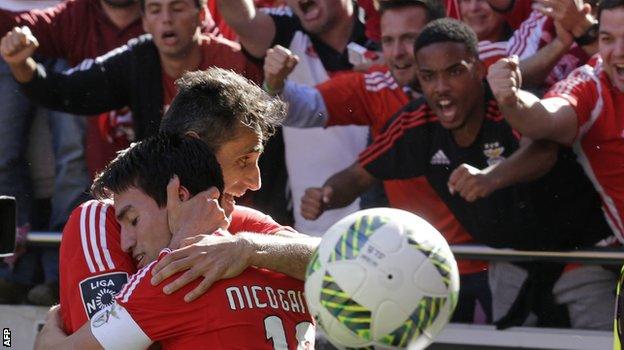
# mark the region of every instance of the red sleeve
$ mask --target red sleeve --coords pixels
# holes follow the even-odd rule
[[[151,263],[131,276],[127,284],[116,297],[117,303],[126,309],[132,318],[151,340],[155,341],[174,337],[186,334],[197,334],[208,325],[209,306],[202,304],[210,298],[201,298],[191,303],[184,302],[184,296],[192,290],[199,284],[200,279],[190,283],[169,296],[162,292],[162,287],[180,277],[182,273],[175,274],[158,285],[154,287],[150,281],[153,266],[171,251],[168,249],[164,249],[157,260]]]
[[[576,113],[579,127],[580,127],[589,121],[591,117],[591,113],[599,97],[599,95],[597,87],[599,83],[598,79],[594,74],[593,67],[586,65],[575,70],[565,79],[554,85],[548,93],[543,98],[556,97],[561,97],[568,101],[574,109]]]
[[[241,232],[246,232],[270,234],[274,234],[280,231],[285,231],[296,232],[295,230],[288,226],[281,225],[274,221],[270,216],[251,208],[237,205],[232,215],[231,223],[228,230],[230,233],[235,234]]]
[[[121,250],[120,243],[120,228],[116,220],[113,207],[98,201],[88,201],[75,209],[70,216],[63,231],[59,260],[60,280],[60,296],[61,312],[65,330],[70,333],[74,332],[98,311],[104,307],[112,304],[114,296],[126,282],[128,277],[135,271],[131,257]]]
[[[328,120],[326,126],[345,125],[370,125],[369,107],[367,109],[364,74],[360,72],[350,72],[344,74],[338,75],[323,83],[318,85],[317,88],[323,99],[328,112]]]
[[[37,53],[50,57],[61,57],[65,58],[66,54],[69,50],[68,45],[71,45],[71,39],[74,34],[74,17],[78,17],[76,13],[72,13],[76,6],[75,1],[64,1],[55,6],[41,10],[37,9],[24,12],[13,12],[0,9],[0,32],[3,36],[15,26],[28,26],[40,44]]]

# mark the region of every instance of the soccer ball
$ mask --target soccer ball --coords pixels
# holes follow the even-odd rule
[[[333,225],[324,236],[320,245],[312,257],[306,272],[305,293],[310,312],[333,344],[340,348],[409,348],[420,349],[426,347],[448,322],[456,305],[459,286],[457,264],[447,243],[437,230],[424,220],[413,214],[402,210],[387,208],[374,208],[353,213]]]

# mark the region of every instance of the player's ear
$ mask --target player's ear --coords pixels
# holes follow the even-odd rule
[[[179,188],[179,198],[182,202],[186,201],[191,198],[190,192],[183,186],[181,185]]]

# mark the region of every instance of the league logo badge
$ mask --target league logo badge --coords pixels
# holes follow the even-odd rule
[[[502,146],[500,146],[499,142],[494,142],[492,143],[488,143],[484,144],[484,148],[483,153],[487,158],[487,162],[489,166],[499,163],[505,159],[502,155],[506,149]]]
[[[80,291],[86,313],[90,319],[99,311],[113,304],[115,295],[119,292],[128,279],[127,273],[123,272],[114,272],[91,277],[80,282]]]

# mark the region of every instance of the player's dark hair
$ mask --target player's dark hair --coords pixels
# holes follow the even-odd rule
[[[423,7],[426,11],[427,21],[431,21],[437,19],[445,17],[446,13],[445,7],[442,0],[378,0],[376,2],[379,13],[382,14],[388,10],[398,9],[411,6],[416,6]]]
[[[206,4],[207,0],[194,0],[195,6],[200,9],[203,8]],[[141,11],[144,12],[145,8],[145,4],[146,0],[139,0],[140,4]]]
[[[121,193],[132,187],[139,189],[154,200],[160,208],[166,206],[166,189],[167,185],[174,174],[178,176],[181,184],[193,195],[214,186],[222,193],[224,185],[223,178],[220,166],[214,155],[203,141],[189,137],[183,137],[161,133],[135,144],[123,151],[96,176],[91,188],[92,195],[99,199],[109,198],[111,193]]]
[[[425,26],[414,44],[414,51],[415,55],[421,48],[436,43],[455,42],[464,44],[469,52],[477,58],[479,57],[478,52],[478,40],[476,35],[470,27],[464,23],[455,19],[449,18],[443,18],[432,21]]]
[[[600,0],[598,3],[598,12],[597,17],[600,22],[601,15],[603,10],[609,10],[624,6],[624,0]]]
[[[229,70],[218,68],[213,68],[203,71],[187,72],[176,83],[179,90],[162,121],[160,130],[169,133],[183,135],[189,132],[194,132],[216,153],[222,144],[235,138],[238,134],[239,126],[249,127],[265,142],[285,117],[285,104],[279,100],[270,96],[259,87],[249,80]]]

